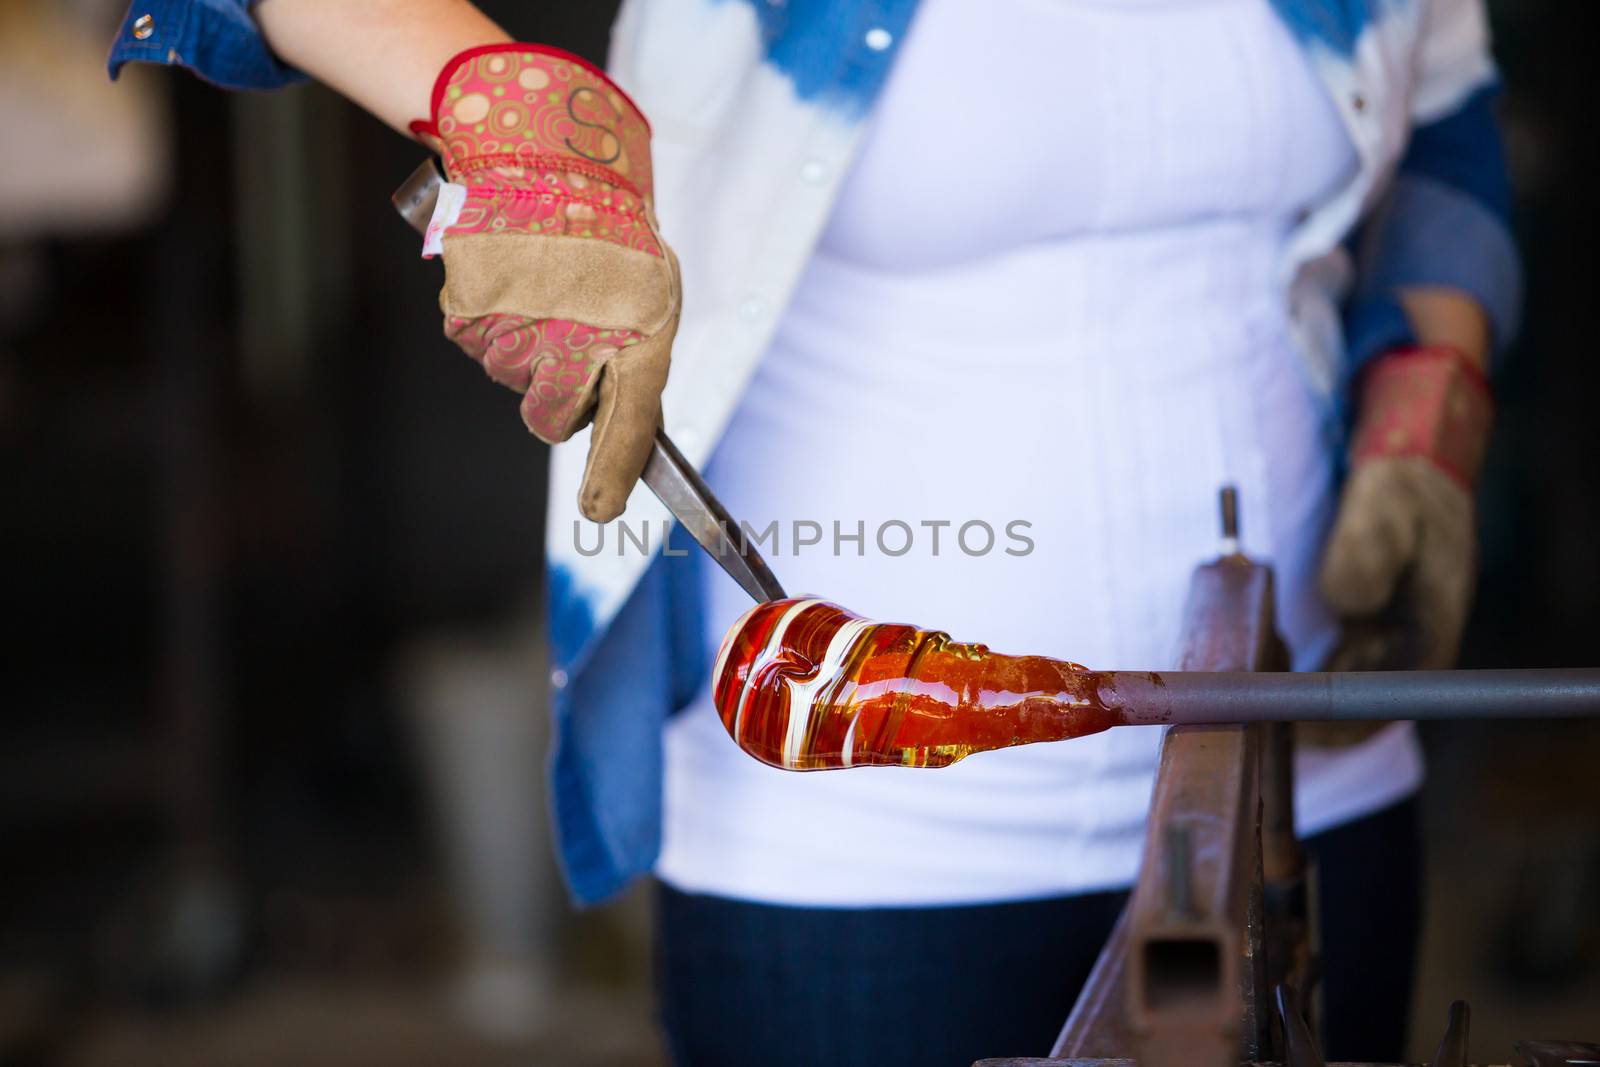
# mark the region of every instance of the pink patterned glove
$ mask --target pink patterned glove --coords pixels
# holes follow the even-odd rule
[[[441,233],[447,280],[440,299],[446,334],[483,366],[490,377],[522,394],[521,414],[530,431],[550,444],[564,441],[593,420],[594,429],[579,498],[580,510],[596,522],[619,516],[644,464],[661,419],[660,394],[665,385],[682,298],[676,259],[659,235],[653,212],[649,127],[639,110],[603,73],[574,55],[542,46],[517,43],[472,48],[447,62],[434,87],[431,122],[415,121],[411,130],[440,153],[450,182],[465,187],[465,200]]]
[[[1464,354],[1445,345],[1397,350],[1378,359],[1361,375],[1358,425],[1350,450],[1352,469],[1324,557],[1320,580],[1323,595],[1345,619],[1344,639],[1329,666],[1333,669],[1443,668],[1453,665],[1475,587],[1476,548],[1472,489],[1483,460],[1493,419],[1493,402],[1483,372]]]

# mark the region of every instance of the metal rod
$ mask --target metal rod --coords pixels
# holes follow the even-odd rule
[[[1238,492],[1236,486],[1228,485],[1219,490],[1219,498],[1221,533],[1223,539],[1237,544],[1240,535],[1238,497]]]
[[[1185,724],[1281,721],[1502,719],[1600,717],[1600,668],[1569,669],[1266,673],[1220,672],[1108,672],[1102,675],[1098,694],[1107,707],[1121,712],[1127,724]]]
[[[663,429],[658,429],[652,450],[641,477],[644,482],[702,548],[748,593],[759,602],[784,599],[786,594],[761,555],[745,534],[745,528],[735,522],[692,465],[677,448]]]

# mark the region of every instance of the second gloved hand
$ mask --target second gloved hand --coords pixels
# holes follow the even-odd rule
[[[619,516],[647,458],[661,418],[661,400],[682,302],[677,261],[659,234],[653,211],[649,127],[639,110],[602,73],[577,57],[538,45],[503,44],[468,50],[447,63],[434,88],[431,121],[413,123],[413,130],[440,153],[450,183],[429,233],[439,228],[447,280],[440,299],[446,334],[483,366],[490,377],[522,394],[521,415],[530,432],[554,445],[593,422],[594,427],[578,504],[588,518],[602,522]]]
[[[1475,587],[1476,546],[1472,489],[1487,443],[1493,408],[1483,374],[1462,353],[1443,347],[1405,349],[1382,356],[1363,375],[1357,426],[1351,449],[1351,470],[1319,575],[1322,594],[1343,618],[1344,634],[1328,670],[1443,669],[1454,663]]]

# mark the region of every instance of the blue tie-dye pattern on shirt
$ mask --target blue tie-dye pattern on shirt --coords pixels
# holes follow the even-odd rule
[[[1416,0],[1273,0],[1273,6],[1288,27],[1304,42],[1319,42],[1346,59],[1353,56],[1357,41],[1365,28],[1383,17],[1387,11],[1416,2]]]
[[[550,562],[547,568],[546,605],[548,631],[553,661],[556,666],[570,670],[578,658],[586,649],[595,631],[595,619],[591,604],[578,589],[570,569],[558,563]]]
[[[756,9],[769,62],[793,81],[797,95],[859,118],[875,100],[916,8],[916,0],[739,0]],[[883,41],[882,33],[888,34],[887,46],[874,49],[868,42],[870,33],[876,43]]]
[[[756,10],[768,61],[791,79],[800,98],[817,101],[859,117],[871,106],[888,72],[892,58],[910,24],[918,0],[740,0]],[[1301,41],[1317,41],[1343,57],[1350,57],[1363,30],[1387,9],[1415,0],[1271,0],[1280,16]],[[877,29],[889,34],[888,46],[876,50],[867,44],[868,34]]]
[[[1352,55],[1357,37],[1371,17],[1369,5],[1361,0],[1322,0],[1318,2],[1303,0],[1274,0],[1274,7],[1287,25],[1303,41],[1319,41],[1344,57]]]

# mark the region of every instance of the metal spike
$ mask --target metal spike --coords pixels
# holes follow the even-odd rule
[[[1451,1004],[1447,1026],[1429,1067],[1468,1067],[1468,1037],[1470,1010],[1467,1002],[1458,1000]]]
[[[1298,1008],[1298,994],[1294,987],[1286,983],[1280,983],[1275,990],[1277,1011],[1283,1027],[1285,1046],[1285,1067],[1326,1067],[1326,1063],[1316,1042]]]

